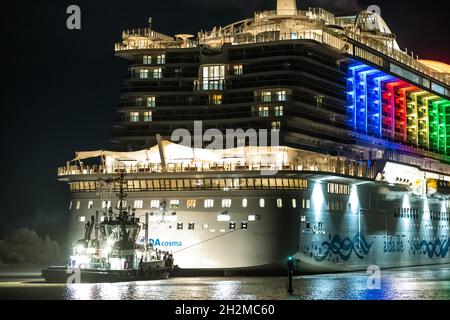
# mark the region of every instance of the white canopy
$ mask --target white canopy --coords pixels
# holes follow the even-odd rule
[[[240,147],[228,149],[221,149],[217,150],[209,149],[192,148],[180,145],[164,140],[162,144],[165,159],[167,163],[200,162],[241,162],[264,163],[287,163],[294,160],[301,160],[308,161],[311,156],[317,161],[317,156],[306,151],[281,146],[271,147]],[[87,159],[101,157],[104,159],[106,165],[110,165],[120,163],[126,163],[157,164],[161,163],[161,160],[158,145],[151,148],[133,152],[118,152],[102,150],[81,152],[77,152],[74,161],[81,161]]]

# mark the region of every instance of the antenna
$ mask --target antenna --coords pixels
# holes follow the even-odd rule
[[[152,17],[149,17],[148,20],[149,25],[149,29],[152,29]]]

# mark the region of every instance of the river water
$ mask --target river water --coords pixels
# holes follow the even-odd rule
[[[160,281],[136,282],[108,284],[47,284],[40,278],[37,270],[28,272],[10,270],[6,273],[0,271],[0,299],[40,299],[63,300],[114,300],[118,299],[149,300],[250,300],[354,300],[375,300],[450,299],[450,266],[445,264],[440,266],[422,267],[388,270],[382,270],[378,288],[373,288],[374,281],[368,288],[368,277],[365,272],[346,273],[342,274],[308,275],[295,277],[293,282],[294,294],[289,296],[286,292],[286,277],[216,277],[176,278]]]

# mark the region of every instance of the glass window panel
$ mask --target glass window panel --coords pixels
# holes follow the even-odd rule
[[[261,198],[259,201],[259,205],[261,208],[265,207],[265,199]]]
[[[282,199],[277,199],[277,206],[278,208],[282,208],[283,204],[282,203]]]
[[[270,184],[270,188],[272,189],[276,189],[276,179],[272,179],[274,178],[270,179],[269,180]]]
[[[276,179],[276,185],[278,189],[282,188],[283,187],[283,183],[282,179]]]
[[[219,189],[220,187],[220,183],[219,179],[212,179],[211,182],[211,188],[214,189]]]
[[[195,208],[196,206],[196,200],[194,199],[190,199],[192,200],[187,200],[187,208]]]

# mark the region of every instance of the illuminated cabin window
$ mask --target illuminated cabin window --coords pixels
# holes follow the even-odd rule
[[[328,183],[327,188],[328,193],[330,194],[334,194],[349,195],[350,193],[350,186],[345,184],[333,183]]]
[[[203,66],[201,76],[202,74],[202,89],[205,90],[223,90],[223,84],[225,77],[225,65],[214,65],[210,66]]]
[[[207,224],[203,224],[202,228],[204,229],[208,229],[209,227],[209,225]]]
[[[255,215],[248,215],[248,221],[254,221],[259,220],[259,216]]]
[[[152,57],[147,55],[144,55],[143,58],[143,64],[151,64],[152,62]]]
[[[264,102],[271,102],[272,100],[272,92],[270,91],[262,91],[261,94],[261,101]]]
[[[76,204],[76,210],[79,210],[81,206],[81,202],[79,201],[77,201]]]
[[[242,199],[242,207],[245,208],[246,208],[248,204],[248,200],[246,199]]]
[[[276,100],[280,102],[288,100],[287,99],[287,91],[285,90],[280,90],[282,91],[277,91],[276,94]]]
[[[310,207],[310,199],[302,199],[302,208],[305,209],[309,209]]]
[[[149,70],[145,69],[141,69],[140,71],[139,69],[139,78],[142,79],[148,79],[149,77]]]
[[[150,203],[150,208],[154,208],[158,209],[160,206],[160,201],[158,200],[151,200]]]
[[[293,208],[297,208],[297,203],[296,199],[292,199],[292,206]]]
[[[78,218],[78,222],[81,222],[82,223],[86,221],[86,220],[85,216],[79,216]]]
[[[214,206],[214,200],[212,199],[205,199],[204,202],[204,207],[207,208],[213,208]]]
[[[282,200],[283,199],[277,199],[277,206],[278,208],[282,208],[283,207]]]
[[[69,210],[72,210],[73,205],[73,201],[70,201],[69,204]]]
[[[156,97],[154,96],[149,96],[151,97],[147,97],[147,107],[151,108],[156,106]]]
[[[143,200],[135,200],[134,202],[134,206],[132,206],[136,209],[142,209],[143,207]]]
[[[218,105],[222,104],[223,98],[223,96],[219,94],[215,94],[217,95],[211,95],[210,98],[210,104],[217,105]]]
[[[105,208],[107,209],[111,207],[111,201],[109,201],[103,200],[102,203],[102,209],[106,209]]]
[[[190,199],[192,200],[187,200],[187,208],[191,209],[196,207],[196,200],[194,199]]]
[[[232,203],[232,200],[230,199],[222,199],[222,208],[230,208]]]
[[[158,69],[154,69],[153,72],[153,78],[156,79],[162,78],[162,69],[160,68],[156,68]]]
[[[230,215],[229,215],[225,213],[220,213],[222,214],[217,215],[217,221],[222,222],[226,222],[230,221],[231,218]]]
[[[283,106],[275,106],[274,109],[274,116],[275,116],[279,117],[284,115]]]
[[[144,112],[144,122],[151,122],[152,120],[152,112],[148,111],[150,112]]]
[[[258,107],[258,113],[259,117],[268,117],[269,115],[269,107],[261,106],[262,107]]]
[[[328,210],[331,212],[344,212],[345,208],[345,203],[342,201],[329,201],[327,205]]]
[[[132,122],[139,122],[139,112],[130,112],[129,115],[129,121]]]
[[[94,202],[92,201],[88,201],[88,209],[92,209],[94,205]]]
[[[162,55],[158,55],[156,61],[157,64],[165,64],[165,56],[163,53]]]
[[[271,123],[271,129],[274,130],[279,131],[281,127],[281,122],[279,121],[275,121]]]
[[[266,207],[265,206],[265,199],[261,198],[259,201],[259,206],[262,208]]]
[[[236,75],[242,75],[243,73],[243,66],[242,64],[240,65],[234,65],[233,68],[233,74]]]
[[[171,209],[175,209],[179,208],[180,202],[179,200],[170,200],[170,205],[169,205]]]

